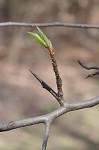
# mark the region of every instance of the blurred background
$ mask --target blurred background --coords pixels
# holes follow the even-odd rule
[[[36,42],[30,38],[27,32],[30,31],[36,32],[35,28],[17,27],[10,27],[0,27],[0,122],[5,122],[13,120],[18,120],[26,118],[40,115],[45,114],[54,110],[59,106],[54,98],[45,90],[39,84],[29,71],[30,69],[37,74],[47,83],[55,90],[56,90],[55,78],[51,64],[51,61],[48,52],[43,48]],[[44,32],[51,40],[55,49],[57,62],[59,69],[63,82],[63,87],[64,95],[67,101],[69,101],[89,99],[98,95],[99,83],[99,76],[88,79],[84,79],[90,72],[82,68],[77,62],[80,59],[84,64],[93,66],[99,66],[99,30],[89,29],[83,29],[60,27],[43,27],[41,28]],[[5,22],[9,21],[38,23],[55,22],[78,23],[99,24],[99,0],[48,0],[16,0],[0,0],[0,22]],[[99,150],[99,106],[94,107],[94,108],[77,111],[69,113],[56,120],[51,127],[47,150],[55,150],[53,149],[62,150]],[[0,133],[0,150],[31,150],[35,149],[39,150],[41,149],[42,141],[44,130],[44,126],[41,124],[30,127],[27,127],[10,131],[4,133]]]

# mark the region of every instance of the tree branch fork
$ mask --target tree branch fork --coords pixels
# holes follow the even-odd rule
[[[82,100],[84,101],[79,100],[75,102],[68,102],[63,98],[63,94],[62,97],[59,95],[58,96],[59,91],[58,93],[53,90],[48,84],[43,81],[40,77],[35,74],[30,70],[30,71],[39,82],[42,86],[45,89],[53,95],[60,105],[60,107],[55,110],[54,111],[47,114],[35,117],[25,119],[16,121],[11,121],[7,123],[0,123],[0,132],[8,131],[19,128],[28,126],[32,126],[33,125],[42,123],[45,124],[45,131],[43,140],[42,149],[42,150],[46,150],[47,143],[49,136],[50,126],[54,120],[63,115],[69,112],[82,109],[89,108],[95,106],[99,104],[99,96],[96,97],[88,100]],[[86,69],[85,65],[84,65],[80,62],[79,64],[84,68]],[[61,78],[59,74],[59,71],[58,74],[60,78]],[[57,90],[60,90],[58,87]],[[57,84],[58,81],[55,83]],[[56,67],[58,66],[56,65],[55,65]],[[56,73],[58,70],[57,68],[57,70]],[[58,80],[57,78],[55,79]],[[61,85],[62,87],[62,82]],[[59,86],[58,84],[57,86]],[[54,58],[55,60],[55,57]],[[55,62],[56,64],[56,61]]]
[[[81,100],[71,103],[65,102],[64,105],[57,109],[52,112],[45,115],[35,117],[21,120],[17,121],[13,121],[6,123],[0,123],[0,132],[8,131],[11,130],[16,129],[22,127],[29,126],[41,123],[44,123],[45,125],[50,124],[57,118],[69,112],[82,109],[87,108],[89,108],[99,104],[99,96],[96,97],[88,100],[80,101]]]
[[[39,28],[37,28],[39,32],[39,38],[37,34],[33,34],[33,35],[30,33],[38,42],[46,48],[47,48],[50,55],[50,59],[51,59],[52,66],[56,79],[57,92],[55,91],[46,83],[37,75],[30,70],[31,74],[36,78],[43,88],[49,92],[56,99],[60,106],[60,107],[53,111],[47,114],[35,117],[25,119],[16,121],[11,121],[7,123],[0,123],[0,132],[8,131],[11,130],[27,126],[31,126],[33,125],[42,123],[45,124],[45,131],[42,146],[42,150],[46,150],[47,143],[49,135],[50,127],[54,120],[63,115],[69,112],[86,108],[89,108],[95,106],[99,104],[99,96],[96,97],[88,100],[79,101],[81,100],[79,100],[75,102],[67,102],[64,97],[62,87],[62,81],[58,68],[57,62],[55,58],[55,51],[50,41],[43,33]],[[82,68],[89,70],[92,69],[99,70],[99,68],[97,67],[89,67],[85,65],[80,61],[78,61],[78,62]],[[97,74],[96,73],[96,72],[92,74],[87,75],[89,76],[87,77],[92,77]],[[99,75],[99,72],[98,73]]]

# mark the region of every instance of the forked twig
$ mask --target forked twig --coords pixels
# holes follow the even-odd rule
[[[96,97],[88,100],[82,100],[84,101],[79,100],[75,102],[69,103],[66,102],[65,101],[64,106],[62,106],[59,108],[53,111],[52,112],[45,115],[35,117],[21,120],[17,121],[11,121],[7,123],[0,123],[0,132],[8,131],[19,128],[27,126],[29,126],[42,123],[46,124],[47,123],[51,123],[57,118],[61,116],[66,113],[77,110],[88,108],[95,106],[99,104],[99,96]]]
[[[55,75],[56,79],[57,91],[57,99],[59,103],[61,106],[64,105],[64,101],[65,103],[63,96],[62,84],[62,80],[59,73],[57,63],[55,58],[54,49],[51,42],[46,36],[40,29],[41,28],[37,27],[38,33],[39,34],[31,33],[33,32],[28,32],[29,35],[44,47],[49,51],[51,59],[52,65]],[[37,77],[37,76],[38,75],[34,76]]]
[[[65,102],[64,105],[65,106],[62,106],[54,111],[45,115],[35,117],[22,120],[17,121],[13,121],[6,123],[0,123],[0,132],[8,131],[11,130],[27,126],[29,126],[37,124],[44,123],[45,125],[45,132],[42,146],[42,150],[46,150],[47,143],[49,135],[49,133],[50,123],[54,121],[54,120],[62,115],[72,111],[78,110],[86,108],[89,108],[99,104],[99,96],[97,97],[95,97],[95,98],[83,101],[78,100],[77,102],[69,103]]]

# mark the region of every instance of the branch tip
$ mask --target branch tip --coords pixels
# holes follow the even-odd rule
[[[42,80],[38,77],[40,76],[38,76],[29,69],[29,70],[34,77],[42,84]]]
[[[84,65],[79,59],[78,62],[80,65],[82,67],[87,70],[99,70],[99,67],[93,66],[89,66],[91,67]],[[96,72],[89,74],[85,77],[85,79],[95,77],[93,76],[99,75],[99,71],[96,71]]]

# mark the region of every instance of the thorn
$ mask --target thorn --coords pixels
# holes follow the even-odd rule
[[[57,98],[57,93],[47,84],[41,79],[40,78],[39,76],[38,76],[29,69],[29,70],[36,79],[41,83],[42,87],[46,89],[48,91],[56,98]]]
[[[38,77],[40,76],[38,76],[29,69],[29,70],[36,79],[42,84],[42,80]]]

